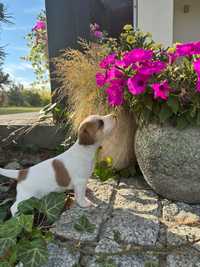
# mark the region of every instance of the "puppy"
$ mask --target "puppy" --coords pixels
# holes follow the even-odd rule
[[[93,171],[95,154],[98,147],[100,147],[103,141],[110,135],[116,124],[116,119],[113,114],[105,116],[92,115],[85,119],[80,125],[78,132],[78,138],[75,144],[68,150],[62,154],[54,158],[49,159],[38,164],[28,169],[18,170],[8,170],[0,168],[0,174],[7,177],[12,178],[17,180],[17,192],[16,201],[11,208],[11,212],[13,216],[17,213],[17,206],[22,201],[32,197],[41,198],[51,192],[61,192],[67,189],[74,189],[76,202],[82,207],[89,207],[91,204],[89,200],[85,197],[88,179],[91,175]]]

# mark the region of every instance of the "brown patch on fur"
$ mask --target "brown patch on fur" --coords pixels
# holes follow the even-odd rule
[[[96,140],[96,134],[99,129],[103,127],[101,120],[97,120],[93,121],[90,121],[83,123],[79,130],[79,144],[82,145],[91,145],[95,144]]]
[[[66,168],[63,163],[59,160],[55,159],[52,163],[55,173],[56,180],[58,185],[62,187],[67,187],[70,183],[71,179],[69,174]]]
[[[25,180],[28,174],[29,169],[23,169],[18,171],[20,172],[19,173],[17,179],[18,183]]]

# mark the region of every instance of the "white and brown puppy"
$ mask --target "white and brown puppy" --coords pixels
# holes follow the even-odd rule
[[[20,170],[8,170],[0,168],[0,174],[17,180],[17,192],[16,201],[11,208],[12,215],[16,215],[18,204],[22,201],[33,197],[40,198],[51,192],[61,192],[67,189],[74,189],[75,193],[75,198],[78,204],[82,207],[89,207],[91,204],[89,200],[85,197],[88,179],[91,175],[93,171],[95,155],[97,149],[112,131],[116,123],[115,115],[100,116],[96,115],[92,115],[85,119],[81,124],[78,131],[78,139],[74,145],[68,150],[62,154],[54,158],[49,159],[38,164],[28,169]]]

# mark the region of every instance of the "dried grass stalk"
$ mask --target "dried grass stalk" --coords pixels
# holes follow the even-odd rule
[[[89,46],[86,42],[82,42],[81,45],[84,50],[84,52],[72,49],[67,49],[63,51],[62,55],[55,60],[56,66],[56,75],[60,84],[62,85],[60,89],[60,94],[66,96],[67,96],[68,102],[71,108],[71,117],[74,128],[76,130],[83,119],[88,116],[95,113],[104,114],[108,113],[108,108],[106,103],[101,100],[99,88],[98,89],[95,80],[96,72],[99,71],[98,62],[103,52],[101,48],[97,45]]]

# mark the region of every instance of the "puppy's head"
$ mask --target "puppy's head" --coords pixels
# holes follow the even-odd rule
[[[94,115],[87,117],[81,124],[79,128],[78,133],[79,144],[82,145],[91,145],[98,144],[100,145],[105,138],[111,133],[116,124],[116,116],[111,114],[106,116]]]

